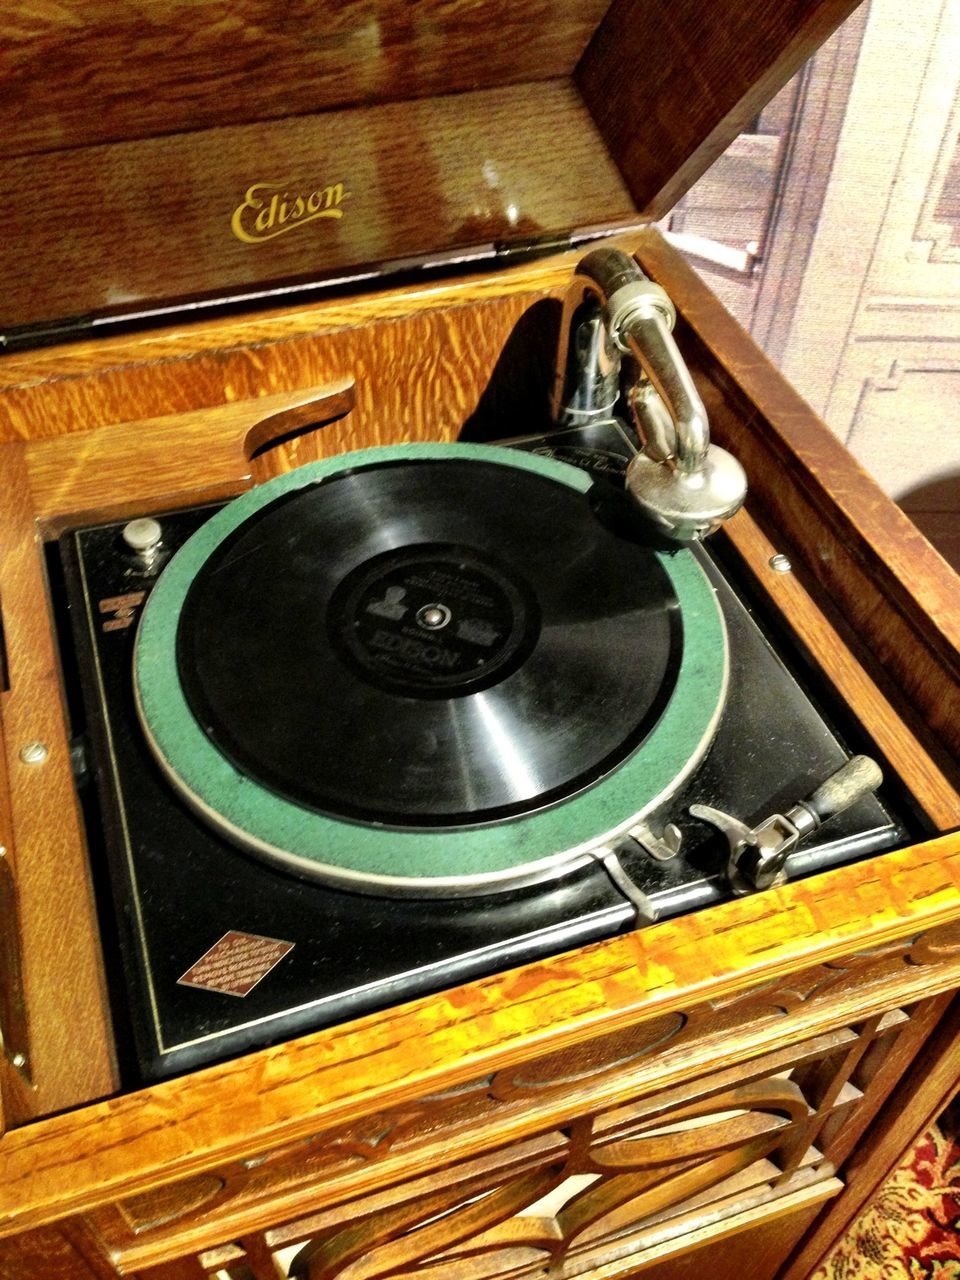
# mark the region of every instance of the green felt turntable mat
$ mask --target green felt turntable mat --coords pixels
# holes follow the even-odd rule
[[[493,824],[436,829],[387,826],[328,815],[299,805],[237,769],[207,736],[186,699],[178,671],[177,633],[181,610],[196,575],[221,544],[255,514],[280,498],[345,473],[401,462],[471,459],[532,472],[587,495],[595,482],[587,473],[567,464],[512,449],[466,444],[410,444],[346,454],[302,467],[251,490],[214,515],[171,560],[148,599],[139,628],[134,657],[134,683],[139,716],[150,746],[175,788],[199,814],[236,843],[296,871],[365,892],[430,894],[477,893],[549,877],[585,860],[594,849],[624,832],[690,775],[710,744],[724,703],[728,664],[725,628],[716,596],[694,554],[685,548],[656,553],[679,603],[683,637],[677,680],[663,712],[647,737],[625,760],[593,785],[546,807]],[[625,664],[640,658],[624,653]]]

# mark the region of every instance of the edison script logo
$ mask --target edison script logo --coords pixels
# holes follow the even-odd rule
[[[321,218],[341,218],[344,212],[341,206],[350,195],[341,182],[307,192],[296,190],[291,182],[257,182],[247,188],[243,202],[234,211],[231,221],[231,228],[235,236],[244,243],[256,244],[271,239]]]

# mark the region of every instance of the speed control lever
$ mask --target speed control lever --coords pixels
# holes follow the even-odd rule
[[[828,819],[846,809],[881,785],[882,773],[875,761],[862,755],[852,757],[805,799],[798,802],[784,813],[776,813],[753,828],[727,813],[705,805],[695,804],[689,807],[690,815],[714,826],[726,837],[730,848],[727,875],[735,893],[743,895],[783,883],[786,878],[785,861],[800,841],[820,828]]]

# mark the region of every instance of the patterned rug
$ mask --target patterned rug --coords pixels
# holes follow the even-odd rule
[[[891,1175],[873,1201],[810,1280],[960,1280],[960,1145],[935,1127],[928,1131],[901,1166]]]

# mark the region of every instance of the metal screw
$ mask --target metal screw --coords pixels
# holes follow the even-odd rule
[[[7,850],[5,846],[0,845],[0,858],[5,857],[7,853]]]
[[[781,553],[777,553],[770,558],[769,563],[770,568],[778,573],[789,573],[792,568],[791,563],[787,556]]]
[[[43,763],[48,756],[49,750],[46,744],[40,741],[36,741],[27,744],[22,747],[19,753],[20,758],[22,762],[33,765]]]
[[[26,1056],[22,1053],[19,1052],[14,1054],[11,1058],[12,1065],[17,1069],[21,1069],[25,1067],[27,1061]]]

